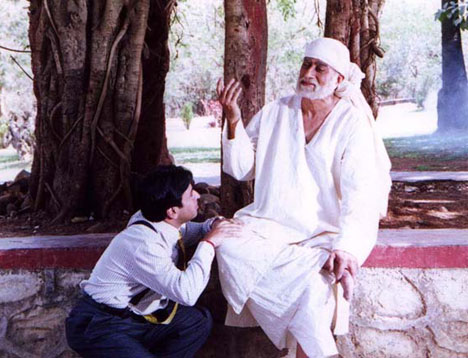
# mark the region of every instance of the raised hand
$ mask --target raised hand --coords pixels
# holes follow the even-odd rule
[[[223,81],[224,80],[219,79],[217,83],[217,91],[218,99],[222,106],[227,120],[230,125],[234,124],[238,122],[241,118],[241,112],[237,101],[242,90],[240,82],[232,78],[225,87]]]

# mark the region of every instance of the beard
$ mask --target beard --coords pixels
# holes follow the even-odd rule
[[[296,90],[296,94],[301,97],[313,100],[317,100],[322,99],[328,97],[334,93],[336,89],[337,85],[336,81],[331,81],[327,82],[324,86],[320,86],[317,80],[313,78],[302,77],[298,79]],[[302,81],[306,81],[316,86],[312,89],[301,84]]]

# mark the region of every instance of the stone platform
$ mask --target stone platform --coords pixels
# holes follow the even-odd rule
[[[360,271],[353,301],[350,333],[337,339],[344,358],[468,358],[468,248],[468,230],[444,229],[427,230],[387,229],[380,231],[378,244]],[[79,295],[78,283],[89,276],[90,271],[114,234],[94,234],[56,237],[5,238],[0,241],[0,357],[11,358],[69,358],[78,357],[66,346],[63,321]],[[272,358],[286,356],[275,348],[258,328],[241,329],[223,326],[225,303],[220,291],[215,268],[210,283],[199,301],[210,308],[216,321],[211,338],[200,353],[200,358]]]

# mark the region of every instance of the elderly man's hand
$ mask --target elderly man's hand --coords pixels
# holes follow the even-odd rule
[[[356,276],[358,269],[358,263],[356,258],[351,254],[345,251],[339,250],[334,250],[330,255],[326,263],[324,264],[323,269],[329,271],[330,273],[334,273],[336,280],[342,284],[344,292],[344,296],[346,300],[350,300],[354,287],[354,280]]]
[[[224,88],[223,80],[219,78],[217,85],[217,91],[218,99],[222,106],[227,120],[229,124],[234,124],[241,119],[241,112],[237,101],[242,89],[240,82],[233,79],[232,78]]]

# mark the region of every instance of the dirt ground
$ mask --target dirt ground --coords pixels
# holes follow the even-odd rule
[[[420,156],[416,158],[392,158],[392,170],[397,171],[468,171],[468,160],[464,159],[448,160],[436,160],[432,157],[426,157]]]
[[[442,181],[425,181],[416,183],[394,182],[389,200],[389,208],[387,217],[381,220],[380,228],[422,228],[426,229],[443,228],[468,228],[468,182]]]
[[[416,183],[394,182],[390,196],[388,216],[381,221],[381,228],[468,228],[468,182],[440,181],[426,181]],[[24,214],[15,218],[0,218],[0,238],[19,236],[44,235],[75,234],[111,232],[118,232],[124,227],[130,215],[124,215],[121,220],[110,222],[89,221],[64,224],[52,227],[47,224],[52,218],[41,215]]]

